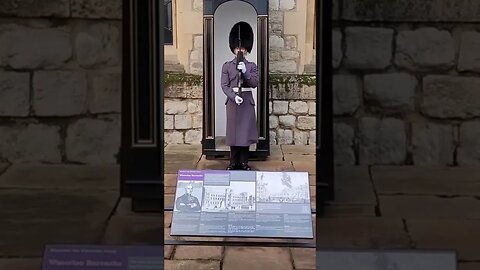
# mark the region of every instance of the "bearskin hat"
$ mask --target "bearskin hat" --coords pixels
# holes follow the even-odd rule
[[[250,53],[252,49],[254,40],[253,31],[251,27],[248,23],[242,21],[237,23],[232,27],[232,28],[230,32],[229,39],[229,45],[232,52],[233,54],[235,47],[236,49],[239,45],[244,48]]]

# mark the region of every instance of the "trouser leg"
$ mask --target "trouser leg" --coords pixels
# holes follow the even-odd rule
[[[239,164],[240,162],[240,148],[237,146],[231,146],[230,149],[230,165],[234,166]]]
[[[248,164],[249,152],[249,147],[247,146],[245,147],[241,147],[240,156],[240,163],[244,164]]]

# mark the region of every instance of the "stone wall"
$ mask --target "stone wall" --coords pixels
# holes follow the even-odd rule
[[[0,1],[0,76],[0,161],[19,162],[75,163],[115,163],[120,141],[121,39],[121,1],[63,0],[22,0],[18,1]]]
[[[458,0],[336,0],[334,7],[333,45],[335,134],[335,161],[337,165],[410,164],[419,166],[446,165],[472,166],[480,164],[480,98],[477,90],[480,86],[480,2]],[[0,161],[27,162],[115,163],[121,136],[119,130],[121,59],[121,0],[19,0],[0,2],[0,133]],[[274,144],[314,144],[314,119],[315,114],[314,85],[311,76],[296,74],[304,68],[298,66],[301,53],[298,37],[286,35],[284,22],[286,14],[297,11],[299,0],[270,0],[270,58],[271,70],[270,135]],[[194,81],[169,83],[165,107],[166,142],[171,143],[199,143],[201,135],[201,80],[195,77]],[[185,78],[201,71],[201,36],[194,36],[191,75],[184,74]],[[201,11],[201,1],[193,0],[194,8]],[[311,65],[305,73],[315,69]]]

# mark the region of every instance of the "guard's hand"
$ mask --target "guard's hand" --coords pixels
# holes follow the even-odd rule
[[[246,66],[244,62],[240,62],[237,67],[237,69],[241,70],[243,74],[244,73],[246,72]]]
[[[242,98],[239,96],[235,96],[235,103],[236,101],[237,105],[241,105],[239,104],[243,103],[243,98]]]

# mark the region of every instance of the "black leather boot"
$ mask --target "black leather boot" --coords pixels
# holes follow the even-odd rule
[[[242,170],[250,171],[251,169],[251,167],[249,167],[248,163],[244,162],[245,163],[241,163],[240,168]]]

